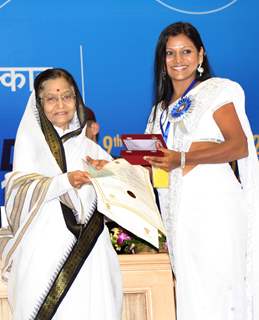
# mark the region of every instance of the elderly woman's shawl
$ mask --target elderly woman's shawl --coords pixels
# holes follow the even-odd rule
[[[51,214],[49,219],[53,219],[55,225],[59,225],[65,222],[69,230],[75,234],[68,232],[66,236],[62,234],[65,249],[57,259],[51,262],[56,275],[49,285],[48,293],[41,299],[42,303],[34,312],[33,317],[48,319],[52,317],[94,245],[103,229],[103,218],[96,210],[96,196],[92,186],[86,185],[77,191],[69,183],[66,173],[67,167],[64,148],[61,140],[51,124],[37,107],[34,93],[32,93],[19,127],[16,138],[14,157],[13,172],[7,174],[3,184],[5,188],[5,208],[10,227],[0,230],[0,249],[3,261],[3,278],[7,280],[11,270],[14,256],[19,253],[19,249],[31,234],[37,239],[35,228],[40,228],[39,220],[45,221],[42,228],[46,227],[46,232],[48,232],[46,217],[41,214],[43,207],[47,207]],[[69,131],[64,137],[63,142],[74,136],[78,137],[75,143],[75,151],[81,147],[85,137],[82,128],[85,122],[80,115],[80,110],[77,111],[70,125]],[[96,156],[97,145],[89,142],[89,155]],[[61,265],[54,265],[59,262],[65,256]],[[39,234],[45,230],[39,229]],[[83,195],[84,202],[81,201]]]

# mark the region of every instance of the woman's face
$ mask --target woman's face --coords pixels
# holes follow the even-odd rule
[[[44,112],[47,118],[53,125],[63,129],[64,130],[68,128],[70,122],[73,118],[76,109],[75,98],[75,93],[73,87],[69,84],[67,80],[61,77],[62,78],[52,79],[48,80],[43,83],[43,89],[40,94]]]
[[[169,36],[166,47],[166,55],[165,62],[168,75],[172,81],[183,81],[187,80],[190,81],[195,79],[197,66],[203,61],[203,48],[201,48],[199,53],[192,41],[188,37],[182,34],[175,36]]]

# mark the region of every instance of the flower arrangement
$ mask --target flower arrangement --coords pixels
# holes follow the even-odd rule
[[[168,251],[167,247],[166,238],[164,235],[159,232],[159,250],[158,250],[150,244],[134,235],[121,227],[117,225],[113,225],[110,229],[109,227],[111,241],[114,248],[118,254],[132,254],[144,252],[150,252],[154,253],[161,252],[166,252]]]

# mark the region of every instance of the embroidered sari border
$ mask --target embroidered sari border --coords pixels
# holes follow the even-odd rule
[[[36,315],[29,319],[46,320],[52,319],[59,306],[72,284],[80,270],[95,244],[104,227],[103,218],[101,214],[96,211],[93,215],[84,229],[83,228],[80,236],[69,255],[60,271],[59,272],[41,306]]]
[[[34,207],[26,223],[22,228],[17,237],[12,247],[8,253],[6,257],[4,262],[4,266],[3,270],[5,270],[9,263],[11,257],[14,252],[18,246],[21,240],[29,226],[31,224],[39,209],[44,200],[46,194],[48,190],[51,180],[49,179],[47,180],[45,180],[43,184],[41,189],[41,193],[39,196],[38,203],[37,201],[37,206]]]

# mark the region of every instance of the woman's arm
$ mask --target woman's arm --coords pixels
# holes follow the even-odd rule
[[[221,143],[195,142],[192,144],[190,150],[185,155],[185,161],[186,171],[189,168],[199,164],[203,164],[224,163],[240,159],[246,157],[248,154],[247,140],[234,107],[233,103],[228,103],[216,110],[213,115],[214,119],[221,131],[225,141]],[[164,149],[160,149],[164,153],[164,157],[146,157],[145,159],[152,165],[160,168],[169,171],[180,166],[180,152]]]

